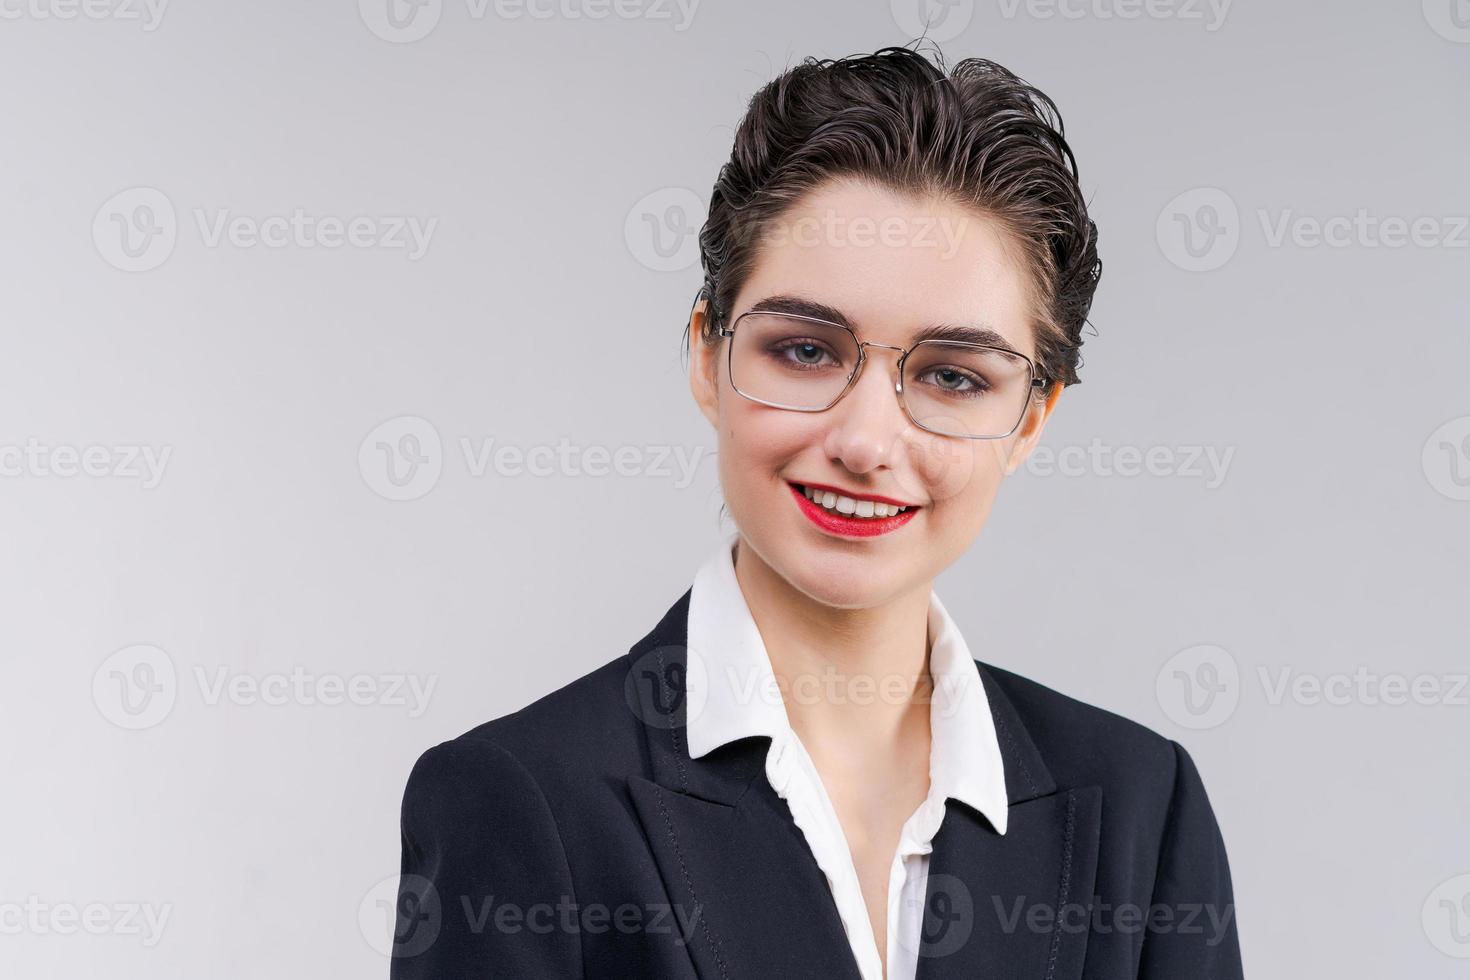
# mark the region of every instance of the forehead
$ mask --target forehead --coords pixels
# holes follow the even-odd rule
[[[1002,335],[1013,348],[1029,354],[1035,349],[1029,320],[1026,269],[1010,236],[999,222],[951,201],[915,196],[853,178],[825,182],[790,207],[760,235],[757,256],[732,312],[738,314],[769,295],[800,296],[840,310],[863,339],[906,346],[915,331],[936,323],[985,325]]]

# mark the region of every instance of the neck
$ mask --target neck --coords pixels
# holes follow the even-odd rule
[[[896,742],[921,730],[927,743],[932,685],[928,664],[929,583],[874,607],[838,608],[821,603],[797,589],[771,568],[739,537],[735,553],[736,578],[765,645],[793,729],[814,755],[841,745],[846,755],[856,750],[892,753]]]

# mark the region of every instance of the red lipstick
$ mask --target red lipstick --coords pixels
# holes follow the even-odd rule
[[[842,514],[825,508],[808,499],[799,485],[787,483],[801,511],[811,522],[827,532],[848,537],[873,537],[894,531],[910,521],[919,510],[911,505],[908,510],[893,516],[881,518],[876,517],[862,518]],[[888,502],[886,498],[863,497]]]

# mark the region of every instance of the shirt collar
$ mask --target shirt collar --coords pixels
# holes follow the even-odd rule
[[[758,734],[781,740],[791,735],[789,719],[765,647],[735,575],[733,551],[740,533],[730,531],[696,572],[690,597],[687,625],[689,708],[686,733],[691,758],[699,758],[729,742]],[[938,799],[955,798],[981,812],[1000,834],[1005,834],[1008,808],[1003,765],[990,705],[973,659],[961,633],[936,594],[931,590],[928,617],[931,675],[935,683],[931,709],[931,784]]]

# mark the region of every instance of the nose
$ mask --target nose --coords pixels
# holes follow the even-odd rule
[[[841,462],[849,472],[862,473],[890,465],[909,422],[899,401],[895,359],[882,357],[881,351],[886,350],[899,354],[903,348],[873,343],[863,343],[866,356],[851,387],[829,411],[831,422],[824,441],[824,450],[828,458]]]

